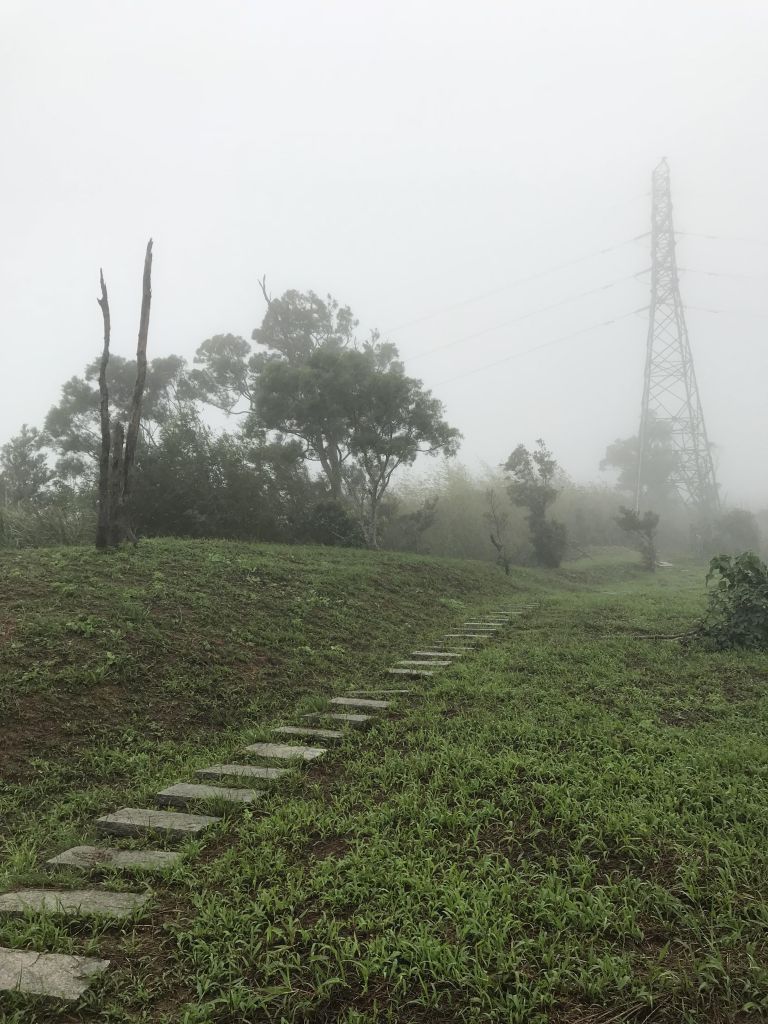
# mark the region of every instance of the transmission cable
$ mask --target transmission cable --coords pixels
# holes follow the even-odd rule
[[[533,281],[550,274],[615,251],[649,236],[651,232],[646,232],[611,246],[594,251],[571,260],[553,266],[524,277],[516,279],[498,287],[469,297],[439,308],[416,318],[385,329],[382,333],[387,335],[424,322],[444,313],[492,296],[507,290]]]
[[[584,334],[609,326],[628,318],[648,311],[648,305],[633,310],[629,312],[581,329],[524,350],[518,351],[487,364],[467,370],[456,376],[442,380],[434,386],[438,387],[462,379],[470,375],[494,368],[515,359],[561,343]]]
[[[600,293],[627,281],[636,279],[640,274],[631,274],[599,286],[574,295],[568,296],[555,302],[533,310],[500,324],[494,325],[420,352],[408,357],[408,363],[413,362],[432,354],[503,329],[542,313],[552,310],[584,297]]]
[[[759,245],[760,246],[768,246],[768,240],[756,238],[733,236],[724,236],[676,230],[675,234],[679,236],[705,239],[710,240],[719,240]]]
[[[705,276],[721,278],[732,279],[755,281],[765,281],[766,275],[751,275],[736,273],[708,271],[696,268],[682,267],[678,267],[678,271],[682,273],[691,273]]]
[[[745,310],[740,310],[713,308],[685,304],[684,309],[704,312],[714,314],[730,315],[752,317],[761,319],[768,318],[768,312]]]

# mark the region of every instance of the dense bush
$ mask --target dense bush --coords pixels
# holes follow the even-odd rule
[[[712,559],[707,577],[707,584],[714,584],[710,591],[707,612],[697,633],[717,649],[745,648],[768,649],[768,566],[753,552],[745,552],[737,556],[720,555]]]

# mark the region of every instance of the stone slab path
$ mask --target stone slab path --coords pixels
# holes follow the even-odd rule
[[[450,666],[453,663],[449,660],[403,660],[397,663],[400,666],[431,667],[441,668]]]
[[[102,867],[109,867],[121,869],[158,870],[172,866],[181,858],[181,854],[173,851],[145,850],[125,850],[84,846],[76,846],[50,859],[45,863],[55,866],[65,866],[81,868],[85,870]]]
[[[411,689],[399,689],[375,688],[373,689],[363,690],[359,689],[359,690],[352,689],[348,691],[351,695],[358,695],[363,696],[367,694],[401,695],[411,695],[417,692]]]
[[[371,715],[363,714],[339,713],[322,711],[305,714],[300,717],[310,720],[327,719],[339,721],[352,727],[361,727],[372,722],[373,720]]]
[[[356,707],[375,710],[383,710],[391,707],[391,702],[384,700],[359,697],[334,697],[329,700],[329,704],[336,706],[341,706]]]
[[[0,991],[13,990],[68,999],[78,999],[91,983],[109,967],[109,960],[0,948]],[[149,893],[112,892],[101,887],[82,890],[29,889],[0,894],[0,913],[21,914],[37,912],[122,919],[139,911],[151,897]],[[463,652],[476,652],[480,644],[491,640],[510,619],[510,614],[501,612],[465,622],[459,631],[450,633],[385,671],[392,676],[431,677],[436,669],[451,667]],[[218,817],[164,810],[125,807],[96,819],[96,827],[102,832],[122,836],[155,836],[180,839],[194,837],[222,820]],[[106,867],[158,871],[171,866],[180,859],[181,853],[161,850],[125,850],[78,845],[46,861],[49,866],[91,869]],[[414,694],[413,690],[378,687],[370,689],[350,689],[347,696],[332,697],[328,702],[331,710],[303,714],[303,719],[329,719],[351,726],[363,726],[375,720],[367,711],[384,711],[392,705],[386,696]],[[162,789],[155,798],[160,806],[184,807],[199,800],[223,800],[239,806],[255,803],[266,791],[227,786],[180,782]],[[266,759],[309,762],[325,755],[325,747],[273,742],[257,742],[244,747],[242,752]],[[278,779],[291,769],[237,764],[218,764],[197,770],[196,775],[203,779],[239,778]],[[344,739],[348,733],[334,729],[287,725],[271,728],[277,737],[331,742]],[[354,713],[332,709],[360,709]]]
[[[149,894],[119,893],[96,889],[63,891],[39,889],[29,889],[0,895],[0,913],[22,915],[28,912],[37,912],[81,916],[104,916],[117,919],[128,917],[141,908],[149,898]]]
[[[109,960],[59,954],[44,953],[0,947],[0,991],[17,991],[25,994],[46,996],[67,1000],[79,999],[98,976],[104,973],[109,965]]]
[[[434,675],[433,671],[423,669],[407,668],[390,668],[386,672],[391,675],[399,675],[411,677],[430,677]]]
[[[159,806],[171,806],[184,807],[196,801],[207,800],[221,800],[232,804],[245,805],[253,804],[261,797],[262,791],[249,789],[184,783],[178,783],[159,792],[156,798]]]
[[[217,817],[141,808],[130,808],[126,807],[97,819],[95,824],[100,831],[110,834],[124,836],[139,836],[148,832],[170,838],[189,838],[197,835],[219,822],[221,818]]]
[[[312,761],[323,756],[327,752],[324,748],[262,742],[249,745],[243,748],[243,752],[268,758],[292,760]]]
[[[300,737],[319,739],[329,742],[336,742],[344,739],[344,732],[337,730],[326,729],[298,726],[279,726],[272,729],[272,733],[283,736]]]
[[[220,764],[197,770],[195,774],[201,778],[220,778],[224,777],[239,778],[256,778],[268,780],[276,780],[287,774],[291,774],[291,770],[287,768],[279,768],[249,765],[245,764]]]

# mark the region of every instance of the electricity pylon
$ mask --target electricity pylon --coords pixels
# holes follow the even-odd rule
[[[714,466],[699,395],[679,284],[675,247],[669,167],[665,158],[652,172],[651,297],[640,431],[638,469],[635,500],[636,510],[640,510],[647,485],[647,476],[654,423],[665,426],[673,458],[672,480],[681,498],[702,528],[711,523],[719,508],[719,498]]]

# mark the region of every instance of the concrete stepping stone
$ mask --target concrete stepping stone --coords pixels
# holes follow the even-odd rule
[[[329,700],[329,704],[336,706],[349,707],[357,707],[365,709],[378,710],[383,710],[391,707],[391,701],[376,699],[357,697],[334,697]]]
[[[324,712],[315,712],[302,715],[301,717],[309,720],[330,719],[344,723],[352,727],[358,728],[373,721],[373,716],[366,714],[344,713]]]
[[[143,906],[150,899],[149,894],[141,894],[109,891],[97,889],[62,891],[42,889],[27,889],[0,895],[0,913],[19,915],[29,912],[53,913],[71,916],[105,916],[118,919],[128,917]]]
[[[153,850],[125,850],[87,846],[76,846],[46,861],[47,865],[75,867],[87,870],[102,867],[109,867],[130,870],[160,870],[171,866],[181,858],[180,852]]]
[[[387,674],[400,675],[411,677],[430,677],[434,675],[434,672],[429,670],[410,668],[391,668],[387,670]]]
[[[316,728],[300,726],[281,726],[274,727],[271,731],[277,735],[295,737],[302,737],[322,740],[326,742],[336,742],[344,739],[344,733],[340,731],[336,730]]]
[[[109,960],[78,956],[11,949],[0,947],[0,991],[17,991],[24,994],[45,996],[67,1000],[78,1000],[95,980],[104,973],[109,965]]]
[[[449,660],[402,660],[397,663],[398,666],[421,667],[433,667],[437,668],[448,667],[453,663]]]
[[[348,691],[350,695],[364,696],[370,694],[399,695],[413,695],[416,691],[409,689],[400,689],[374,688],[376,689],[362,690],[350,690]]]
[[[262,742],[258,742],[245,747],[243,752],[268,758],[278,759],[311,761],[321,757],[327,752],[324,748]]]
[[[417,651],[411,652],[412,657],[447,658],[459,658],[462,656],[458,653],[454,653],[447,650],[435,651],[427,650],[429,651]]]
[[[223,777],[242,778],[256,778],[268,780],[275,780],[285,775],[291,774],[291,770],[286,768],[278,768],[240,764],[220,764],[197,770],[195,774],[201,778],[219,778]]]
[[[138,836],[149,833],[171,838],[187,838],[196,836],[222,819],[217,817],[151,809],[126,807],[97,819],[95,825],[104,833],[125,836]]]
[[[446,634],[443,636],[443,640],[458,640],[465,641],[473,639],[477,639],[476,635],[472,635],[463,633],[452,633],[450,634]]]
[[[170,786],[157,794],[157,801],[162,806],[171,806],[184,807],[196,801],[207,800],[220,800],[239,805],[248,805],[257,801],[264,791],[247,789],[194,784],[181,783]]]

